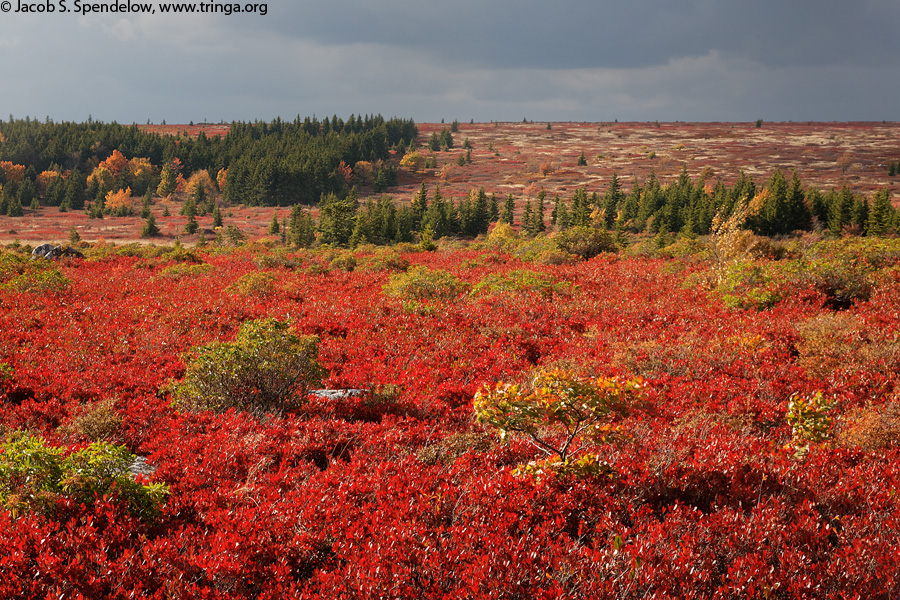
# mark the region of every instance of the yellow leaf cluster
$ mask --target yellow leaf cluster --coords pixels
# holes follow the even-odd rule
[[[126,172],[130,178],[137,179],[145,175],[154,173],[155,168],[148,158],[134,158],[127,162]]]
[[[47,170],[40,173],[37,177],[35,182],[40,195],[45,195],[48,187],[55,180],[61,176],[59,172],[50,170]]]
[[[109,211],[114,212],[123,207],[130,209],[133,205],[133,200],[131,188],[129,187],[115,192],[111,191],[107,193],[105,206]]]
[[[26,168],[24,165],[15,164],[10,161],[0,161],[0,169],[3,173],[6,181],[19,182],[23,179]]]
[[[202,185],[205,189],[207,196],[212,196],[219,190],[218,186],[211,178],[207,170],[203,169],[195,172],[188,178],[184,185],[184,190],[190,197],[194,194],[197,187]]]

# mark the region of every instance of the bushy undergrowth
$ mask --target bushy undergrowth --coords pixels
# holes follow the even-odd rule
[[[900,533],[900,447],[898,357],[900,298],[896,241],[790,238],[713,253],[706,239],[634,238],[623,253],[545,264],[537,258],[553,247],[553,237],[506,234],[425,253],[409,245],[388,250],[359,246],[353,271],[332,263],[348,250],[314,248],[292,251],[265,246],[189,250],[200,262],[106,250],[102,259],[49,264],[70,282],[63,293],[44,296],[9,286],[0,289],[0,435],[29,440],[43,464],[59,464],[87,448],[115,447],[147,480],[95,478],[64,490],[62,476],[11,479],[0,514],[0,597],[311,598],[675,598],[679,597],[892,598],[900,592],[900,563],[895,546]],[[170,490],[145,519],[118,489],[149,482]],[[306,395],[312,387],[361,390],[354,394]],[[36,267],[16,258],[2,281]],[[253,291],[273,276],[277,282],[262,295]]]
[[[431,269],[423,265],[418,265],[409,269],[403,273],[391,276],[384,287],[384,291],[387,295],[407,300],[450,300],[456,298],[468,288],[467,284],[446,270],[438,269]]]
[[[212,342],[192,350],[187,360],[187,369],[184,379],[174,385],[173,394],[176,405],[187,410],[210,410],[221,412],[230,409],[238,409],[256,415],[277,415],[298,407],[311,387],[319,384],[324,372],[318,361],[318,338],[314,336],[298,336],[290,332],[288,324],[272,319],[243,322],[233,342]]]
[[[50,446],[40,437],[23,433],[12,433],[0,446],[0,505],[16,518],[27,512],[36,512],[52,517],[57,511],[57,505],[65,497],[78,503],[91,504],[106,495],[113,495],[139,518],[150,519],[157,517],[167,493],[166,487],[158,483],[146,485],[135,482],[129,475],[128,469],[134,458],[125,448],[101,442],[96,442],[66,455],[64,448]]]

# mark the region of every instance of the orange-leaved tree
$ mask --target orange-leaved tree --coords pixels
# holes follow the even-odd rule
[[[502,383],[484,386],[475,396],[474,407],[477,421],[498,429],[502,440],[511,435],[523,436],[545,455],[546,460],[531,464],[519,472],[538,474],[545,470],[583,474],[609,472],[597,456],[586,452],[587,443],[603,441],[617,431],[616,421],[628,414],[639,405],[644,385],[640,379],[585,377],[566,370],[540,370],[526,385]]]

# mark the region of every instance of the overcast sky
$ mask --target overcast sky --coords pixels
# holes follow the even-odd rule
[[[313,115],[383,114],[429,122],[445,120],[625,121],[900,120],[900,0],[446,0],[280,0],[268,3],[265,14],[203,14],[180,16],[158,14],[75,14],[75,0],[66,0],[67,13],[53,0],[54,14],[0,13],[0,111],[16,116],[82,121],[88,118],[125,123],[252,120]],[[21,0],[9,0],[14,12]]]

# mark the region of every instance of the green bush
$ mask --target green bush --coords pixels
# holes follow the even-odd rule
[[[571,228],[557,233],[554,239],[558,249],[569,254],[577,255],[586,260],[607,252],[615,252],[619,250],[613,235],[606,231],[591,227],[581,226]]]
[[[99,497],[110,495],[127,504],[128,508],[140,518],[151,519],[158,515],[159,509],[168,491],[165,485],[157,483],[143,485],[131,479],[128,469],[135,458],[124,447],[102,442],[96,442],[67,456],[64,449],[50,446],[40,437],[22,433],[14,433],[0,447],[0,504],[15,516],[32,511],[52,516],[58,501],[64,497],[69,497],[80,503],[89,504]]]
[[[410,260],[395,249],[376,249],[372,254],[360,257],[360,266],[363,270],[370,271],[386,271],[405,272],[410,266]]]
[[[255,271],[240,277],[225,290],[228,292],[245,296],[266,297],[272,295],[276,290],[276,278],[272,273]]]
[[[356,268],[357,260],[353,253],[349,252],[342,252],[332,258],[329,264],[332,270],[339,270],[350,273]]]
[[[717,289],[726,305],[735,308],[766,310],[771,308],[781,300],[781,295],[775,285],[773,278],[764,265],[749,261],[736,261],[726,266],[720,276],[720,281]]]
[[[176,405],[186,410],[210,410],[220,412],[233,408],[259,416],[280,414],[297,408],[305,399],[310,388],[319,385],[326,372],[318,361],[318,336],[297,336],[290,331],[287,323],[270,318],[244,322],[233,342],[214,342],[195,348],[186,359],[187,368],[184,379],[174,387],[173,394]]]
[[[407,300],[447,300],[456,298],[467,289],[467,284],[446,271],[438,269],[433,270],[421,265],[410,268],[407,272],[392,276],[382,289],[387,295]]]
[[[60,271],[45,260],[31,261],[15,255],[5,254],[0,259],[0,288],[15,292],[42,293],[59,293],[65,291],[71,282]]]

